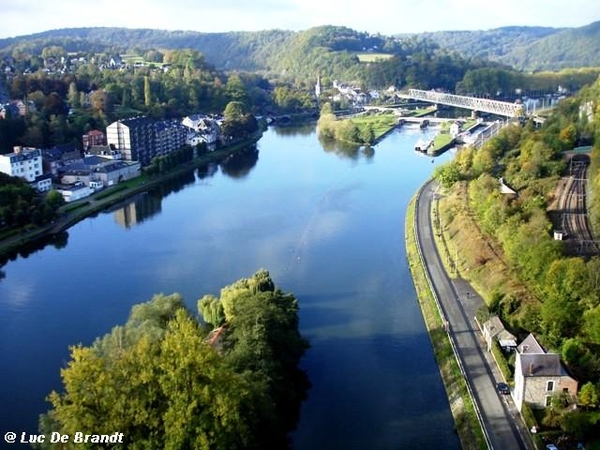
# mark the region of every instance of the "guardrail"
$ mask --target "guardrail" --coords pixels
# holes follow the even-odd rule
[[[415,220],[413,225],[414,230],[416,245],[420,260],[424,270],[426,279],[435,301],[436,306],[441,318],[457,364],[466,384],[468,393],[471,398],[479,424],[484,436],[488,449],[493,450],[494,448],[487,430],[484,423],[482,415],[472,389],[471,384],[465,370],[452,334],[450,325],[447,319],[436,290],[431,279],[430,273],[424,258],[421,246],[420,241],[417,237],[418,223],[418,212],[422,194],[425,189],[432,181],[430,180],[421,187],[417,193],[415,207],[416,205]]]

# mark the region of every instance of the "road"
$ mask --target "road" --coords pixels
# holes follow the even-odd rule
[[[485,349],[478,327],[474,319],[475,312],[483,305],[483,301],[466,281],[461,279],[450,279],[443,265],[434,240],[431,219],[432,204],[436,196],[437,182],[430,181],[423,188],[417,200],[416,228],[426,268],[446,319],[449,324],[449,333],[455,344],[469,385],[478,408],[486,431],[490,448],[497,450],[506,449],[523,449],[534,448],[511,399],[510,395],[498,395],[495,387],[497,382],[504,381],[491,356]]]

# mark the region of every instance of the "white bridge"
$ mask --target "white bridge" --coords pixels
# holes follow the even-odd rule
[[[430,91],[414,89],[409,89],[408,94],[404,93],[399,96],[403,97],[438,104],[442,104],[475,111],[484,112],[507,117],[520,117],[526,115],[522,104],[518,104],[494,100],[464,96],[438,92],[432,90]]]

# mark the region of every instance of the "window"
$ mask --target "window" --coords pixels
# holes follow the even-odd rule
[[[568,387],[564,387],[566,388],[563,388],[563,393],[567,393],[569,392],[569,388]]]
[[[551,406],[552,398],[551,396],[546,396],[545,399],[545,406],[547,407]]]
[[[551,392],[554,391],[554,381],[548,381],[547,384],[547,392]]]

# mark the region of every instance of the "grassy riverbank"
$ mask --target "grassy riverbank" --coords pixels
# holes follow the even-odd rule
[[[254,144],[262,136],[262,131],[249,139],[203,155],[186,164],[174,168],[168,172],[160,175],[150,176],[143,174],[133,179],[124,181],[115,186],[104,189],[96,194],[81,200],[64,205],[59,211],[60,217],[52,223],[43,227],[36,227],[29,225],[21,230],[8,230],[4,236],[0,237],[0,256],[7,256],[27,246],[62,232],[80,221],[138,193],[145,191],[165,181],[172,179],[197,168],[212,162],[217,162],[231,154]]]
[[[472,400],[468,392],[466,383],[461,374],[446,333],[433,296],[426,278],[425,272],[417,248],[414,224],[416,202],[414,197],[407,210],[405,229],[407,256],[419,302],[434,351],[434,353],[449,401],[456,428],[463,449],[487,449],[486,443],[477,418]]]

